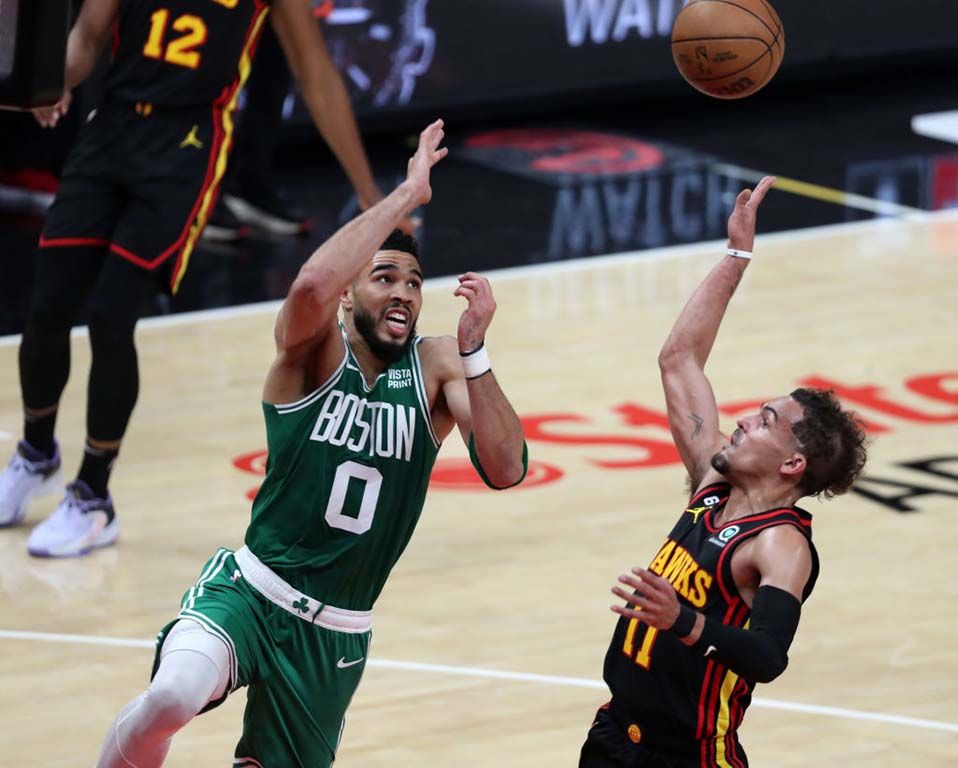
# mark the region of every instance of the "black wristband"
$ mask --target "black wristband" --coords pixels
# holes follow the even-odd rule
[[[670,629],[677,637],[682,638],[687,637],[693,630],[696,622],[697,612],[688,606],[680,604],[679,611],[679,615]]]

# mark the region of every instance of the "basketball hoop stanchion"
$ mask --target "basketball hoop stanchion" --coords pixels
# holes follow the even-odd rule
[[[71,0],[0,0],[0,109],[27,109],[51,105],[57,102],[63,93],[66,44],[71,17]]]

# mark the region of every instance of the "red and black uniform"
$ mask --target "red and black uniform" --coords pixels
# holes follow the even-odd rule
[[[100,246],[142,269],[161,271],[173,293],[178,288],[196,241],[215,200],[217,186],[225,170],[232,137],[232,116],[239,90],[250,69],[252,54],[270,7],[270,0],[122,0],[114,41],[113,62],[105,76],[103,100],[83,131],[68,161],[41,239],[41,247]]]
[[[138,395],[139,379],[134,330],[141,313],[163,287],[173,294],[179,288],[196,242],[214,204],[232,140],[232,113],[273,0],[120,0],[111,64],[105,73],[103,95],[68,158],[40,240],[33,297],[20,349],[20,376],[24,403],[29,410],[47,409],[59,403],[70,369],[69,332],[85,308],[92,352],[87,411],[87,434],[93,440],[110,442],[122,439]],[[49,453],[53,444],[56,414],[28,419],[24,430]],[[85,453],[79,479],[101,479],[113,460],[107,455],[96,472],[86,470],[89,454]]]
[[[750,702],[754,684],[715,660],[699,655],[670,632],[657,630],[638,620],[621,617],[605,659],[604,678],[612,693],[612,700],[600,709],[582,752],[582,768],[660,766],[743,768],[749,764],[736,733]],[[680,600],[713,621],[740,628],[748,627],[750,609],[737,591],[730,566],[736,548],[768,527],[792,525],[807,537],[812,555],[812,572],[804,590],[803,601],[810,595],[818,574],[818,557],[811,539],[811,514],[792,506],[737,518],[717,527],[713,522],[728,500],[731,486],[723,483],[708,486],[696,493],[650,565],[650,570],[670,581]]]

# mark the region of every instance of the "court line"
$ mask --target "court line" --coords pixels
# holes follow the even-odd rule
[[[561,676],[419,662],[412,662],[373,658],[367,662],[367,666],[388,669],[422,672],[489,679],[601,690],[608,690],[604,681],[575,677]],[[958,723],[953,723],[878,712],[869,712],[838,707],[808,704],[756,697],[752,701],[752,706],[800,713],[871,722],[878,722],[922,729],[958,733]],[[153,649],[156,642],[149,640],[70,634],[64,634],[0,629],[0,639],[96,645],[116,647],[145,648]]]
[[[484,271],[483,275],[496,282],[515,280],[536,276],[578,272],[625,264],[636,261],[644,263],[676,259],[710,250],[724,254],[726,240],[722,239],[638,250]],[[782,241],[803,241],[856,233],[876,229],[885,229],[903,220],[909,223],[933,222],[939,219],[958,218],[958,209],[930,211],[909,208],[910,214],[894,219],[877,219],[839,223],[771,233],[763,233],[758,236],[760,245]],[[145,318],[138,323],[138,330],[145,330],[203,323],[248,316],[277,313],[283,300],[261,302],[186,312],[163,316]],[[429,277],[424,284],[424,292],[447,289],[457,284],[456,276]],[[0,336],[0,347],[19,345],[21,334]],[[72,328],[71,338],[85,338],[88,334],[85,325]]]
[[[911,120],[912,131],[918,135],[932,138],[951,143],[958,143],[958,111],[952,110],[940,112],[914,115]]]
[[[881,215],[896,216],[927,213],[921,209],[850,193],[839,189],[802,181],[783,176],[777,176],[774,189],[855,209],[863,210]],[[729,164],[719,163],[712,166],[713,170],[724,175],[753,183],[759,181],[763,176],[776,174],[762,172]]]

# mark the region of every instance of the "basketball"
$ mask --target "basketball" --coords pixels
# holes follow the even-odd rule
[[[777,72],[784,55],[784,30],[778,14],[766,0],[691,0],[677,17],[672,31],[671,44],[674,61],[683,78],[696,89],[710,96],[722,99],[737,99],[753,94],[767,84]]]

